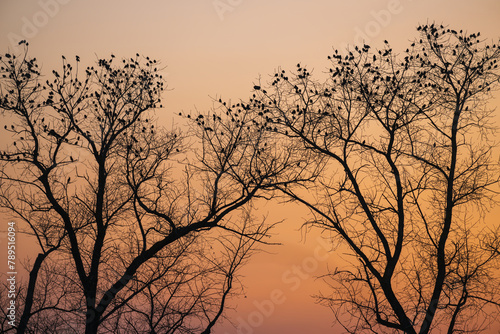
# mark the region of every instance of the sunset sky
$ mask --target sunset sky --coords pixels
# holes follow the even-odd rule
[[[30,54],[38,59],[44,74],[49,75],[53,69],[61,68],[61,54],[72,60],[77,54],[84,64],[90,64],[99,57],[107,57],[112,53],[118,57],[131,57],[137,53],[161,60],[168,88],[164,95],[164,108],[157,111],[159,122],[167,127],[184,122],[177,113],[197,110],[203,112],[211,107],[215,98],[238,100],[247,98],[259,78],[265,83],[277,68],[292,69],[299,62],[314,70],[314,75],[321,77],[329,65],[327,57],[334,49],[364,42],[377,48],[387,39],[395,51],[403,51],[416,34],[416,25],[434,22],[470,32],[480,31],[483,38],[497,42],[500,35],[500,0],[354,0],[350,1],[330,0],[169,0],[120,1],[74,0],[0,0],[0,54],[14,49],[19,39],[27,39],[30,45]],[[316,277],[326,273],[327,266],[335,269],[337,254],[328,251],[329,246],[317,240],[318,232],[305,235],[299,229],[307,215],[305,211],[271,203],[260,208],[260,216],[268,214],[269,221],[286,220],[277,230],[274,241],[283,245],[265,248],[265,252],[255,256],[242,272],[247,294],[239,300],[231,300],[230,305],[236,309],[226,314],[235,325],[248,324],[249,330],[244,334],[305,333],[323,334],[335,332],[331,310],[316,304],[313,296],[327,287]],[[237,334],[234,327],[224,321],[216,330],[217,334]],[[273,303],[272,309],[264,309],[273,295],[280,294],[280,303]],[[0,217],[2,232],[8,217]],[[2,259],[5,245],[0,243]],[[0,131],[0,140],[4,140],[5,133]],[[500,106],[500,100],[497,92],[496,105]],[[6,271],[2,261],[0,270]],[[30,252],[25,248],[20,254]],[[494,212],[486,219],[492,219]]]

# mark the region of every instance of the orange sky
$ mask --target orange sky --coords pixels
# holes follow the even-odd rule
[[[500,38],[500,0],[388,0],[316,0],[185,0],[170,1],[148,0],[143,1],[51,0],[0,0],[0,52],[4,53],[13,46],[12,41],[24,38],[29,41],[31,55],[37,57],[42,65],[42,72],[46,74],[61,66],[61,54],[69,58],[79,55],[84,63],[90,63],[98,57],[107,57],[112,52],[118,57],[130,57],[137,52],[161,60],[166,67],[165,72],[169,90],[164,97],[164,109],[158,112],[159,120],[168,127],[173,122],[178,124],[183,121],[176,116],[179,111],[206,110],[212,105],[212,98],[246,99],[260,75],[265,82],[277,67],[292,69],[298,61],[313,69],[316,75],[321,75],[328,65],[326,57],[333,49],[364,40],[377,47],[387,38],[396,51],[405,48],[409,40],[416,36],[416,24],[434,21],[472,32],[480,31],[482,36],[490,40]],[[334,267],[336,255],[331,253],[326,260],[323,246],[311,234],[305,243],[297,230],[306,214],[269,205],[262,210],[262,215],[269,211],[270,220],[288,219],[280,228],[276,241],[282,242],[283,246],[267,249],[273,253],[257,255],[244,270],[248,297],[240,301],[232,300],[233,305],[239,304],[237,311],[229,314],[237,325],[241,320],[255,324],[245,333],[311,333],[320,334],[333,332],[331,326],[333,319],[329,310],[315,304],[310,296],[323,287],[313,276],[325,273],[326,265]],[[273,293],[281,295],[271,311],[265,306]],[[225,324],[216,333],[228,334],[237,333],[234,328]],[[0,255],[4,255],[4,239],[0,237]],[[306,278],[296,270],[311,269]],[[0,217],[0,222],[4,227],[7,217]],[[0,270],[6,269],[2,262]]]

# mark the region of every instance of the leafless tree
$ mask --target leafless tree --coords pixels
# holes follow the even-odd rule
[[[449,333],[475,333],[488,327],[488,321],[498,320],[498,254],[491,247],[498,238],[485,223],[483,214],[494,198],[499,173],[492,113],[487,104],[493,88],[498,87],[499,75],[497,64],[500,54],[500,45],[486,45],[477,34],[468,34],[432,24],[418,27],[420,35],[402,54],[395,54],[387,41],[381,50],[374,51],[367,44],[328,56],[332,64],[325,82],[314,80],[305,66],[298,64],[296,73],[276,72],[269,85],[255,85],[254,111],[281,137],[301,144],[303,152],[313,152],[316,158],[307,162],[323,169],[316,183],[307,186],[279,187],[289,198],[308,207],[313,217],[309,223],[332,233],[335,242],[339,241],[350,250],[346,265],[330,273],[325,279],[335,291],[318,296],[322,303],[332,308],[338,320],[348,332],[397,333],[433,333],[440,330]],[[494,307],[490,315],[483,307]]]
[[[40,252],[31,267],[23,313],[16,328],[18,333],[41,330],[30,324],[31,318],[41,313],[39,301],[48,286],[39,278],[58,266],[49,265],[48,260],[63,262],[68,272],[50,276],[72,288],[55,298],[64,298],[46,311],[58,314],[67,331],[92,333],[113,331],[120,328],[132,312],[136,316],[147,315],[148,327],[140,330],[148,332],[209,332],[221,315],[233,283],[233,276],[256,242],[262,242],[269,228],[265,223],[253,224],[238,216],[251,206],[252,198],[271,195],[276,186],[302,181],[311,177],[310,171],[293,169],[292,161],[299,158],[292,145],[285,150],[278,149],[267,132],[249,125],[256,122],[249,105],[239,104],[231,107],[221,102],[221,109],[202,115],[184,117],[193,125],[187,130],[166,130],[155,123],[152,111],[159,106],[164,84],[157,61],[140,55],[119,61],[113,56],[83,70],[77,56],[75,66],[64,58],[61,72],[53,71],[53,79],[43,82],[35,59],[29,58],[27,52],[20,56],[5,54],[1,59],[0,104],[12,141],[0,151],[0,203],[23,221],[23,231],[36,238]],[[217,258],[205,256],[213,229],[224,232],[224,242]],[[136,301],[148,297],[151,308],[147,311],[138,309]],[[199,285],[200,279],[219,283],[208,287],[206,281]],[[163,309],[168,309],[168,314],[159,315]],[[171,286],[179,290],[166,292]],[[169,293],[174,299],[166,300]],[[178,293],[186,300],[182,303]]]
[[[189,247],[196,246],[196,243],[189,243],[183,253],[170,260],[170,268],[163,264],[154,269],[157,275],[153,281],[146,284],[139,297],[127,305],[115,323],[116,327],[109,332],[146,333],[210,333],[214,326],[222,315],[228,298],[232,295],[237,294],[241,291],[241,286],[237,281],[237,270],[247,259],[252,251],[253,244],[259,240],[252,238],[248,238],[243,235],[236,239],[227,232],[214,234],[197,247],[188,251]],[[173,273],[171,269],[176,263],[181,262],[183,266],[177,266]]]

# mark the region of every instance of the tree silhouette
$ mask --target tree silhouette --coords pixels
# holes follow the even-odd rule
[[[6,54],[1,58],[0,107],[8,125],[4,129],[12,136],[12,142],[0,152],[0,204],[24,222],[23,231],[34,237],[41,251],[29,268],[29,280],[23,302],[23,311],[16,329],[19,334],[29,331],[71,331],[92,333],[125,330],[148,332],[208,333],[221,316],[227,297],[231,294],[237,269],[251,253],[256,242],[262,242],[271,226],[256,222],[248,213],[253,198],[273,195],[272,190],[278,185],[301,181],[306,174],[291,167],[293,148],[281,152],[267,140],[268,133],[248,125],[256,123],[247,105],[228,106],[197,117],[185,117],[192,125],[189,130],[166,130],[155,123],[152,111],[160,105],[164,83],[157,61],[137,54],[135,58],[119,60],[112,56],[82,70],[78,56],[74,66],[64,58],[61,72],[53,71],[53,79],[43,82],[36,60],[28,57],[26,48],[22,56]],[[29,320],[33,317],[46,319],[42,325]],[[217,248],[214,240],[223,241]]]
[[[255,96],[252,100],[254,111],[272,132],[288,141],[295,141],[309,156],[307,163],[322,168],[316,182],[308,185],[277,186],[287,197],[308,207],[312,214],[310,224],[329,232],[349,250],[349,265],[336,269],[325,278],[334,291],[319,296],[319,300],[334,311],[337,319],[349,333],[429,333],[439,329],[449,332],[477,332],[487,327],[491,314],[484,307],[498,307],[498,239],[495,228],[486,226],[481,214],[494,196],[494,187],[498,185],[498,164],[494,157],[496,128],[491,123],[492,111],[486,106],[492,89],[498,87],[499,77],[497,62],[500,57],[500,45],[485,45],[478,34],[468,34],[432,24],[418,27],[420,35],[402,54],[395,54],[387,41],[382,49],[373,51],[368,44],[343,53],[337,51],[329,58],[332,64],[325,82],[314,80],[306,67],[298,64],[296,73],[277,71],[268,85],[260,83],[254,86]]]

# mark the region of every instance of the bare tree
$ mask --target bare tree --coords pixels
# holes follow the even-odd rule
[[[222,110],[187,118],[193,125],[187,133],[197,133],[192,142],[179,130],[166,131],[155,123],[152,112],[159,105],[164,84],[157,61],[137,54],[135,58],[123,59],[117,66],[115,57],[98,60],[97,64],[82,71],[78,56],[74,66],[63,57],[62,72],[53,71],[53,79],[42,82],[36,60],[28,57],[27,52],[19,58],[8,53],[1,58],[0,107],[10,125],[5,127],[13,139],[0,153],[1,205],[11,211],[25,223],[23,230],[36,238],[40,253],[30,269],[30,276],[23,313],[16,328],[18,333],[38,329],[30,325],[30,318],[42,312],[39,300],[47,290],[39,276],[44,263],[51,259],[64,263],[68,271],[55,280],[70,287],[71,293],[64,292],[57,306],[66,303],[64,307],[51,307],[47,312],[56,312],[68,331],[81,332],[84,325],[86,333],[111,332],[120,327],[131,313],[148,315],[148,332],[163,331],[190,333],[199,330],[208,333],[220,317],[233,282],[233,274],[249,253],[255,242],[261,242],[268,230],[264,223],[252,224],[237,215],[248,209],[254,197],[271,196],[273,188],[310,177],[306,172],[292,168],[293,147],[281,152],[272,142],[267,132],[248,125],[256,123],[248,105],[227,106],[222,102]],[[203,255],[213,228],[228,232],[218,260]],[[182,304],[177,293],[168,292],[177,300],[164,302],[169,283],[182,293],[188,304]],[[147,312],[137,309],[135,301],[148,297],[152,308]],[[195,285],[209,277],[222,288]],[[171,306],[168,315],[158,316],[158,312]],[[196,324],[183,322],[197,317]],[[178,318],[173,322],[167,317],[174,314]],[[220,281],[220,272],[226,273]],[[194,309],[197,315],[189,317]]]
[[[314,80],[306,67],[298,64],[296,73],[276,72],[269,86],[256,85],[255,112],[280,136],[301,144],[303,152],[313,152],[316,158],[307,162],[323,168],[316,182],[307,186],[279,187],[286,196],[308,207],[313,217],[309,223],[327,231],[350,250],[349,265],[331,272],[326,278],[335,292],[319,296],[320,302],[332,308],[338,320],[348,332],[430,333],[439,330],[450,333],[477,332],[488,327],[487,320],[498,316],[498,256],[489,245],[499,237],[489,233],[482,214],[494,196],[493,188],[498,184],[498,162],[494,157],[496,128],[491,123],[492,112],[487,106],[491,89],[498,87],[499,75],[497,64],[500,54],[500,45],[485,45],[478,34],[468,34],[432,24],[418,27],[420,35],[403,54],[395,54],[386,41],[382,50],[374,51],[366,44],[328,57],[333,64],[324,83]],[[482,309],[487,306],[496,308],[491,315]]]
[[[221,317],[226,306],[227,299],[233,295],[238,295],[242,288],[237,279],[237,270],[248,258],[252,252],[252,248],[257,239],[247,237],[243,235],[235,239],[233,233],[219,231],[200,244],[199,241],[188,245],[183,253],[171,259],[171,266],[160,265],[155,271],[157,275],[154,280],[148,284],[142,284],[146,287],[132,303],[128,303],[115,327],[110,332],[123,331],[129,333],[210,333],[214,326]],[[183,263],[182,267],[177,265],[173,271],[174,262]],[[195,246],[196,250],[191,249],[187,252],[188,248]]]

